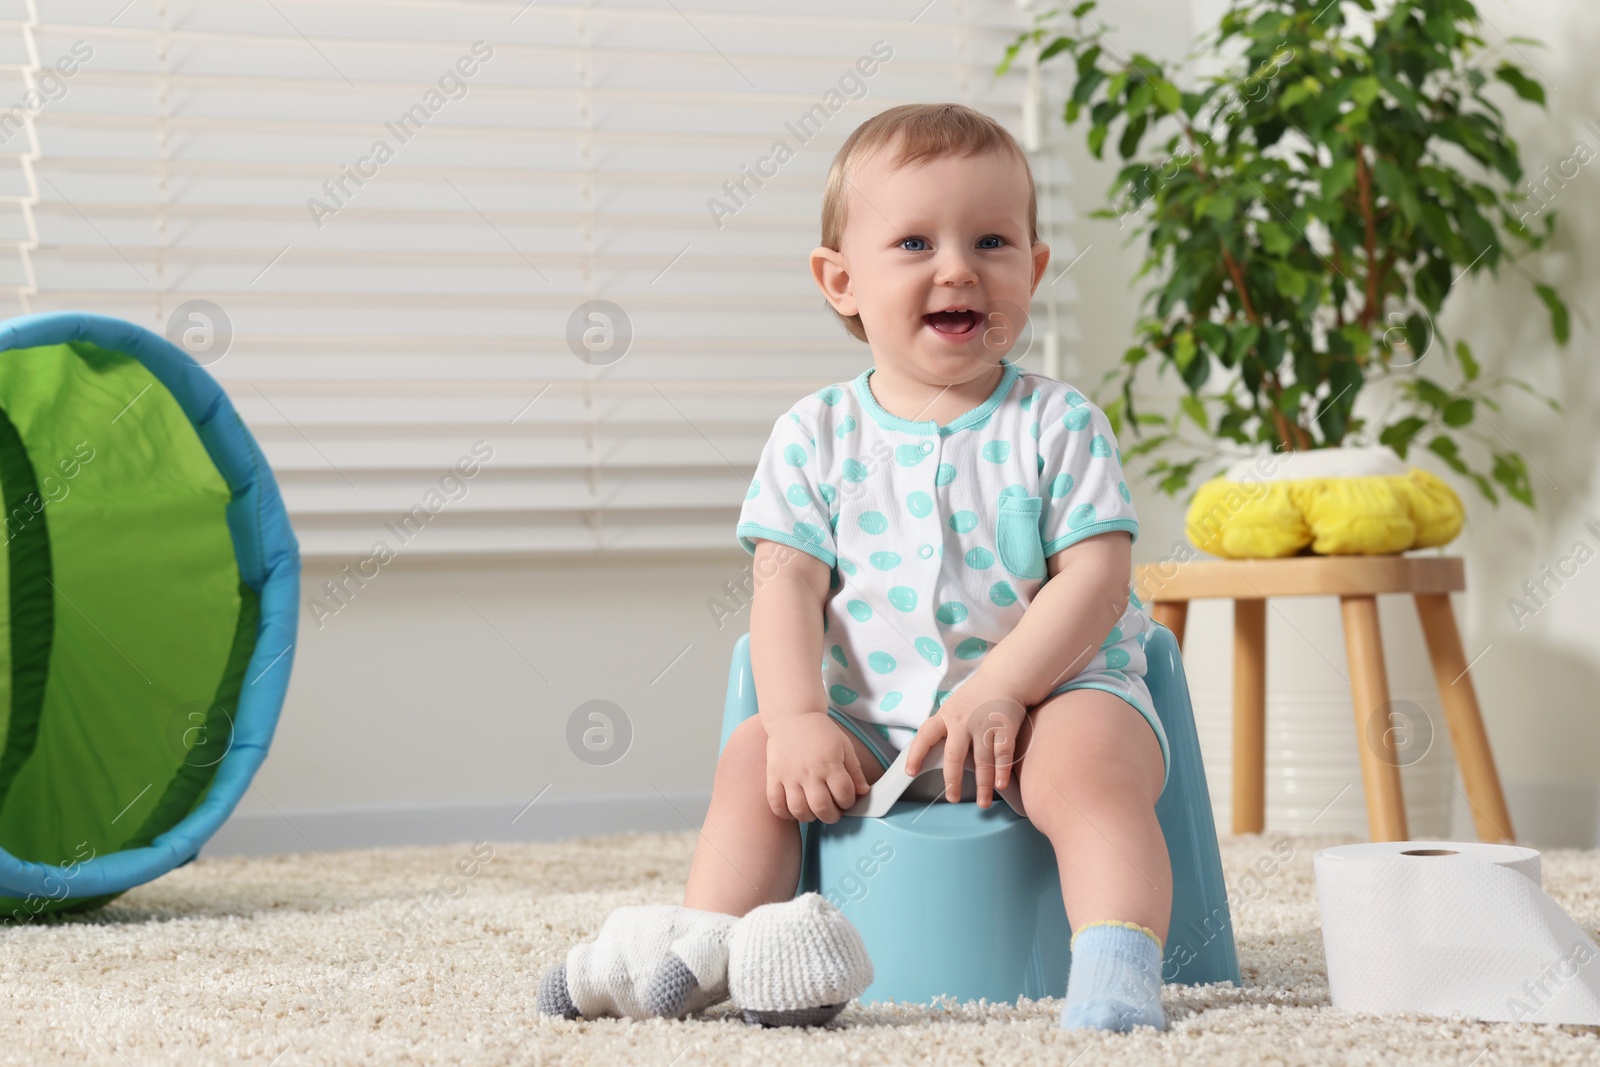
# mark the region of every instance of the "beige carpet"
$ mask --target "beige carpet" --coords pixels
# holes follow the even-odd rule
[[[1302,1064],[1318,1067],[1349,1064],[1600,1064],[1600,1036],[1593,1029],[1340,1014],[1329,1006],[1311,863],[1312,852],[1351,837],[1292,836],[1293,859],[1245,897],[1239,880],[1283,839],[1280,835],[1233,837],[1222,842],[1246,987],[1167,987],[1167,1033],[1069,1034],[1057,1028],[1058,1002],[850,1007],[826,1030],[747,1028],[723,1006],[685,1022],[543,1021],[533,1011],[537,975],[620,904],[680,901],[694,839],[688,832],[585,839],[556,844],[495,846],[483,863],[471,844],[197,861],[87,917],[4,928],[0,975],[0,1061],[8,1063],[316,1063],[611,1064],[964,1064]],[[1600,929],[1600,852],[1550,851],[1543,854],[1548,890],[1591,935]]]

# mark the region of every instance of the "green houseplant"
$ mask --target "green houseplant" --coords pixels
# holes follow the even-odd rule
[[[1088,117],[1088,149],[1099,159],[1110,137],[1124,162],[1097,217],[1127,220],[1147,238],[1147,255],[1137,278],[1161,269],[1163,279],[1144,295],[1135,343],[1100,384],[1121,376],[1120,396],[1103,405],[1117,432],[1133,426],[1129,457],[1155,451],[1149,472],[1169,495],[1184,489],[1198,464],[1217,459],[1217,441],[1289,451],[1377,441],[1404,457],[1412,446],[1426,447],[1498,505],[1497,488],[1531,508],[1534,494],[1523,457],[1497,434],[1481,432],[1478,405],[1500,411],[1490,392],[1506,384],[1523,388],[1560,412],[1560,403],[1514,377],[1484,377],[1465,339],[1450,345],[1434,327],[1441,306],[1461,277],[1507,263],[1506,238],[1536,251],[1554,232],[1555,212],[1542,210],[1542,233],[1524,225],[1517,146],[1483,88],[1496,78],[1522,99],[1544,107],[1543,88],[1508,61],[1480,70],[1485,48],[1472,0],[1397,0],[1378,11],[1374,0],[1234,0],[1205,46],[1239,58],[1191,88],[1174,83],[1162,63],[1142,54],[1123,54],[1100,27],[1085,25],[1095,1],[1045,12],[1010,45],[996,73],[1004,73],[1025,47],[1036,49],[1042,71],[1054,60],[1073,62],[1066,124]],[[1134,378],[1150,357],[1176,370],[1187,390],[1171,415],[1135,410]],[[1352,410],[1365,383],[1392,377],[1398,409],[1370,421]],[[1553,287],[1534,281],[1559,346],[1568,341],[1568,308]],[[1198,444],[1180,433],[1186,418],[1207,434]],[[1145,138],[1165,133],[1158,155],[1141,151]],[[1200,451],[1189,459],[1166,458],[1183,445]]]

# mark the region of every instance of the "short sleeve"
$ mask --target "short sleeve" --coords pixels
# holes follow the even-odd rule
[[[755,539],[767,539],[808,552],[833,568],[837,560],[835,538],[831,520],[832,487],[825,482],[814,438],[798,414],[792,410],[779,417],[760,456],[754,477],[747,491],[736,529],[738,541],[751,555],[755,555]]]
[[[1068,388],[1045,394],[1039,415],[1041,533],[1047,557],[1085,538],[1114,530],[1126,530],[1135,542],[1138,535],[1138,520],[1121,463],[1121,454],[1106,414],[1075,390]]]

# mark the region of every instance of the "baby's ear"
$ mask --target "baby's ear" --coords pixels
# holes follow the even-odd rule
[[[849,267],[842,253],[820,245],[811,252],[810,263],[814,279],[824,296],[840,315],[847,317],[859,314],[859,309],[851,291]]]

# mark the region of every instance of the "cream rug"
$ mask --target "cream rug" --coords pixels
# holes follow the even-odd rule
[[[530,1065],[855,1064],[1167,1064],[1400,1065],[1600,1064],[1600,1034],[1584,1028],[1339,1014],[1330,1007],[1314,891],[1311,854],[1351,836],[1290,836],[1293,858],[1261,883],[1240,881],[1284,840],[1283,835],[1229,837],[1222,844],[1245,986],[1168,986],[1163,995],[1169,1030],[1122,1035],[1061,1031],[1056,999],[1012,1005],[851,1006],[826,1030],[760,1029],[743,1025],[726,1005],[686,1022],[546,1021],[533,1012],[537,977],[575,941],[592,936],[612,907],[680,900],[695,837],[687,832],[580,839],[562,843],[396,848],[255,858],[202,859],[83,917],[2,928],[0,1062],[13,1063],[211,1064],[440,1064]],[[1600,933],[1600,852],[1545,851],[1546,888],[1585,930]]]

